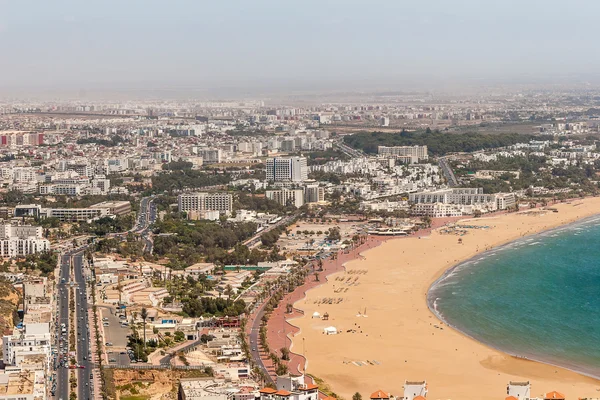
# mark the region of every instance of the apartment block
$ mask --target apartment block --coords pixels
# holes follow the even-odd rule
[[[267,190],[265,194],[267,198],[273,200],[282,205],[287,206],[291,205],[297,207],[301,207],[304,203],[304,191],[301,189],[289,189],[284,188],[276,190]]]
[[[129,214],[131,211],[131,203],[128,201],[107,201],[98,203],[89,207],[91,209],[106,209],[108,214],[119,216]]]
[[[308,179],[308,174],[307,159],[304,157],[274,157],[266,160],[266,176],[268,181],[283,182],[301,182]]]
[[[178,197],[178,205],[179,211],[189,212],[190,211],[217,211],[228,214],[233,210],[233,195],[226,193],[190,193],[180,194]]]
[[[406,157],[413,163],[423,160],[428,160],[428,151],[427,146],[378,146],[378,154],[383,156],[387,156]]]
[[[325,192],[324,188],[320,186],[315,184],[316,185],[307,185],[304,190],[304,203],[312,203],[323,202],[325,199]]]
[[[5,258],[22,256],[50,250],[50,243],[47,239],[43,238],[41,227],[33,226],[17,226],[9,224],[0,225],[0,255]]]

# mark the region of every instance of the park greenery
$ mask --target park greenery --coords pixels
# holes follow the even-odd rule
[[[162,221],[154,225],[155,238],[154,243],[154,255],[169,258],[169,267],[175,269],[182,269],[199,261],[213,262],[226,265],[255,264],[259,262],[268,260],[275,261],[280,259],[276,249],[270,252],[262,251],[255,249],[251,249],[240,243],[253,236],[256,231],[256,224],[247,222],[216,222],[204,220],[192,221],[185,219],[178,213],[168,214]]]
[[[427,145],[429,154],[435,156],[442,156],[449,153],[464,152],[471,152],[484,149],[498,148],[513,145],[517,143],[525,143],[536,138],[532,135],[528,135],[512,133],[502,134],[485,134],[472,132],[460,133],[444,133],[437,131],[428,131],[424,132],[412,132],[404,131],[397,133],[375,132],[362,132],[344,137],[344,142],[348,145],[355,148],[363,150],[366,154],[376,154],[378,151],[378,146],[404,146]]]
[[[187,161],[183,161],[179,160],[181,161],[171,161],[173,162],[163,164],[162,167],[163,170],[175,171],[180,170],[191,170],[193,166],[193,163]]]
[[[229,174],[214,172],[208,173],[195,170],[173,170],[152,176],[152,193],[167,193],[172,194],[180,192],[186,189],[192,189],[218,185],[225,185],[230,182],[231,178]]]
[[[532,187],[543,187],[550,190],[572,188],[576,186],[585,193],[593,194],[597,192],[598,186],[594,183],[596,172],[600,172],[600,162],[596,160],[595,164],[577,165],[566,165],[548,166],[546,156],[528,155],[509,157],[499,157],[495,160],[487,161],[471,160],[465,165],[459,162],[453,162],[453,169],[457,177],[461,179],[463,187],[480,187],[487,193],[507,192],[521,190],[527,190]],[[481,170],[508,171],[493,179],[474,179],[474,174]],[[519,172],[518,178],[511,172]]]
[[[73,225],[72,229],[74,233],[85,234],[83,233],[94,234],[98,236],[103,236],[110,233],[116,233],[129,231],[135,225],[135,218],[133,214],[128,214],[128,215],[112,217],[103,217],[91,222],[85,222],[83,221]]]
[[[124,241],[116,238],[104,238],[96,241],[95,243],[94,250],[100,253],[116,253],[124,257],[130,257],[134,259],[140,258],[144,255],[143,251],[144,247],[143,242],[139,241],[135,234],[128,234]]]
[[[53,272],[56,268],[58,258],[57,254],[50,251],[44,251],[40,253],[30,254],[25,257],[26,258],[21,258],[16,261],[16,265],[19,271],[24,271],[28,272],[37,271],[43,276],[47,276]]]
[[[298,156],[302,155],[307,157],[307,165],[321,165],[326,163],[330,161],[341,160],[345,161],[349,159],[349,156],[339,150],[329,149],[330,150],[318,151],[312,151],[304,153],[300,153],[294,154]]]
[[[238,210],[241,209],[273,214],[281,214],[287,211],[291,211],[294,207],[289,208],[289,209],[273,200],[269,199],[264,196],[259,196],[252,194],[250,195],[239,191],[234,201],[234,209]]]

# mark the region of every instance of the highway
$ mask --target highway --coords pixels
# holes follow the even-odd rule
[[[77,335],[76,354],[77,364],[81,367],[77,369],[78,378],[77,397],[79,399],[88,400],[92,398],[90,390],[90,375],[92,370],[90,367],[91,349],[90,338],[90,330],[88,318],[88,308],[87,287],[84,272],[84,258],[83,251],[73,254],[74,275],[76,287],[75,290],[75,301],[77,324]]]
[[[458,182],[446,158],[445,157],[441,157],[438,159],[438,163],[443,173],[447,180],[448,185],[451,187],[458,186]]]
[[[57,310],[58,315],[55,336],[59,342],[59,356],[56,361],[57,384],[54,398],[65,400],[69,398],[69,373],[70,359],[68,355],[69,349],[69,329],[72,328],[69,319],[69,289],[73,286],[75,298],[75,314],[77,331],[75,337],[77,341],[75,345],[76,352],[75,357],[76,362],[75,366],[78,378],[77,395],[78,399],[88,400],[92,398],[90,390],[90,351],[89,330],[87,308],[88,306],[86,284],[83,272],[83,251],[71,252],[61,256],[61,262],[58,285]],[[70,268],[72,262],[74,267],[74,281],[70,283]],[[62,334],[62,323],[66,333]]]
[[[153,244],[150,227],[156,220],[157,215],[156,211],[156,207],[153,202],[154,198],[155,197],[151,196],[142,198],[140,202],[140,209],[136,223],[130,230],[124,232],[112,233],[108,234],[107,237],[120,238],[123,240],[131,233],[140,235],[141,239],[144,243],[144,251],[152,254]]]
[[[134,229],[135,232],[139,233],[144,243],[144,251],[152,254],[153,248],[153,244],[150,227],[156,220],[157,215],[156,212],[156,206],[154,205],[152,197],[144,197],[140,203],[140,210],[137,223]]]
[[[56,370],[56,387],[55,396],[56,398],[65,400],[69,398],[68,369],[64,366],[68,366],[68,360],[67,356],[68,348],[68,331],[69,327],[68,306],[68,301],[69,297],[68,290],[70,259],[70,255],[62,255],[61,260],[59,279],[57,286],[57,321],[54,334],[55,342],[58,354],[54,360],[54,366]],[[61,333],[61,324],[65,324],[65,335]]]
[[[335,142],[334,145],[336,147],[345,154],[352,158],[359,158],[367,156],[362,151],[362,150],[355,149],[347,145],[342,140]]]

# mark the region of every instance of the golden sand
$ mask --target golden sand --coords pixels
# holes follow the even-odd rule
[[[307,372],[325,380],[336,393],[348,399],[357,391],[365,397],[379,389],[401,397],[404,380],[428,380],[430,399],[505,399],[507,382],[529,380],[532,384],[532,397],[554,390],[564,393],[569,400],[584,397],[600,397],[600,381],[560,368],[507,355],[469,338],[440,322],[427,306],[426,297],[429,286],[450,267],[485,250],[524,236],[569,223],[600,212],[600,197],[554,205],[558,212],[532,213],[518,213],[460,221],[472,225],[488,225],[490,229],[470,229],[462,238],[463,244],[458,243],[458,236],[445,234],[435,231],[427,238],[414,237],[391,240],[378,247],[363,252],[364,258],[346,263],[346,271],[331,275],[325,284],[308,292],[306,298],[294,305],[304,311],[306,315],[291,322],[302,330],[293,339],[294,351],[301,353],[303,348],[308,361]],[[324,335],[323,328],[333,326],[343,333],[336,335]],[[316,311],[330,314],[329,322],[311,316]],[[344,297],[344,301],[338,304],[323,304],[323,299]],[[358,367],[352,362],[379,362]],[[368,317],[358,317],[366,308]],[[366,273],[348,273],[365,269]],[[357,333],[346,333],[353,328]]]

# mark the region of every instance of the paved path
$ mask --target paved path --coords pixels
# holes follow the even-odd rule
[[[326,282],[328,276],[343,269],[346,262],[362,257],[361,252],[376,247],[389,239],[397,239],[403,237],[390,237],[369,235],[364,243],[351,249],[338,251],[336,261],[330,258],[323,260],[323,270],[318,272],[316,262],[310,269],[304,284],[298,287],[291,293],[286,294],[271,314],[267,323],[267,340],[271,351],[281,356],[280,348],[285,347],[290,348],[291,338],[299,332],[298,328],[288,321],[303,315],[303,311],[294,307],[292,313],[286,313],[286,304],[293,304],[305,297],[307,291]],[[247,333],[251,341],[251,347],[258,347],[255,355],[260,355],[261,366],[269,375],[272,379],[276,378],[275,367],[268,353],[261,351],[258,345],[258,334],[256,326],[260,326],[260,321],[262,314],[262,305],[248,317]],[[289,372],[293,374],[302,374],[306,367],[306,362],[301,344],[290,350],[290,359],[287,363]],[[431,227],[412,234],[406,237],[419,237],[428,236],[432,230],[466,217],[458,217],[454,218],[445,218],[433,219]],[[319,281],[315,280],[314,272],[319,273]],[[321,392],[319,398],[325,397]]]

